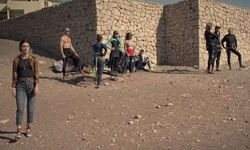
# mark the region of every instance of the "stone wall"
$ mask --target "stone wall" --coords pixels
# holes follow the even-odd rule
[[[63,34],[64,27],[69,27],[71,30],[71,35],[73,46],[86,63],[91,61],[90,54],[92,57],[92,53],[91,44],[95,41],[96,35],[96,5],[94,0],[76,0],[68,2],[62,4],[42,9],[42,10],[30,13],[26,15],[0,22],[0,38],[15,40],[19,41],[25,38],[31,42],[33,46],[35,46],[52,53],[53,54],[60,55],[59,44],[60,38]]]
[[[167,63],[171,65],[192,66],[197,65],[197,67],[199,63],[198,30],[198,1],[196,0],[186,0],[188,1],[183,1],[176,4],[168,5],[166,5],[164,9],[165,15],[165,32],[166,38],[165,36]]]
[[[149,55],[154,64],[158,63],[159,64],[164,62],[166,54],[165,55],[164,30],[163,5],[155,3],[151,3],[140,0],[97,0],[97,18],[98,16],[97,23],[97,33],[102,34],[105,42],[112,37],[113,30],[118,30],[124,43],[126,33],[130,32],[134,34],[134,39],[136,42],[136,54],[141,49],[147,50],[147,55]]]
[[[216,2],[209,0],[199,0],[199,41],[200,55],[199,60],[200,60],[199,64],[200,68],[202,68],[206,67],[207,63],[208,56],[207,52],[205,48],[205,42],[204,35],[205,27],[208,22],[212,22],[214,24],[214,28],[217,25],[222,27],[221,30],[221,40],[225,34],[226,36],[229,27],[233,27],[234,29],[234,34],[236,35],[238,42],[238,49],[241,53],[243,57],[243,62],[249,60],[250,60],[250,10],[222,3]],[[221,64],[227,64],[227,57],[225,49],[224,51],[223,49],[222,54]],[[238,62],[236,55],[232,55],[232,62]]]
[[[208,0],[187,0],[171,5],[164,6],[156,3],[145,2],[142,0],[74,0],[59,5],[47,8],[16,18],[0,22],[0,38],[15,40],[20,40],[26,38],[35,46],[50,52],[53,54],[60,55],[59,48],[59,40],[63,33],[63,29],[67,27],[71,28],[71,37],[73,41],[73,45],[85,63],[92,63],[93,54],[91,45],[95,42],[96,34],[102,34],[105,42],[112,37],[113,30],[119,30],[123,43],[127,32],[133,33],[136,46],[136,54],[141,49],[147,50],[147,54],[151,57],[154,64],[166,64],[186,66],[197,66],[205,68],[208,56],[205,47],[204,32],[206,23],[211,22],[222,27],[221,33],[222,37],[226,34],[229,27],[233,27],[238,38],[239,48],[243,56],[243,61],[250,60],[250,47],[250,18],[249,20],[250,10]],[[222,64],[226,64],[226,56],[223,50],[222,60]],[[236,62],[236,57],[233,56],[233,61]]]

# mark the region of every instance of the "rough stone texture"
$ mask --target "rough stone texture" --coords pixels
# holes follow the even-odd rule
[[[84,61],[91,62],[90,54],[92,57],[92,52],[91,45],[94,40],[95,42],[96,32],[96,12],[95,1],[91,0],[74,0],[74,1],[63,3],[63,4],[50,7],[19,17],[4,21],[0,22],[0,38],[10,39],[15,40],[21,40],[25,38],[33,45],[40,48],[48,51],[56,55],[60,55],[59,44],[60,38],[63,34],[64,27],[69,27],[71,30],[71,35],[73,46]]]
[[[250,10],[238,7],[223,3],[216,2],[208,0],[199,0],[199,46],[200,50],[199,59],[199,64],[200,68],[202,68],[206,67],[207,63],[208,55],[205,46],[205,42],[204,35],[205,27],[208,22],[212,22],[215,28],[216,25],[223,27],[221,29],[221,40],[227,33],[228,35],[228,28],[233,26],[234,30],[234,34],[236,35],[238,42],[238,49],[241,53],[243,58],[243,62],[249,60],[250,60],[250,41],[250,17],[249,19],[250,14]],[[227,64],[227,58],[226,51],[227,50],[223,49],[221,59],[221,64]],[[232,62],[238,62],[237,56],[233,54],[232,55]]]
[[[164,62],[165,51],[164,36],[164,26],[163,9],[163,5],[158,4],[154,3],[145,2],[141,0],[97,0],[97,26],[98,24],[97,33],[104,35],[103,36],[105,41],[112,37],[113,30],[118,30],[124,43],[126,33],[129,32],[133,33],[136,46],[135,50],[137,54],[141,48],[142,49],[147,50],[147,55],[150,56],[155,65],[156,63],[160,64]],[[122,46],[123,50],[124,48],[123,44]]]
[[[187,1],[183,1],[176,4],[170,5],[166,5],[164,9],[165,13],[165,19],[166,51],[167,63],[172,65],[191,66],[198,65],[199,62],[198,57],[199,59],[198,27],[198,1],[196,0],[189,0]]]
[[[102,34],[105,42],[111,37],[114,30],[118,30],[124,43],[126,32],[133,32],[136,43],[136,54],[141,49],[147,50],[147,54],[155,64],[167,64],[185,66],[198,66],[203,69],[206,65],[208,56],[205,47],[204,32],[206,23],[211,22],[222,27],[221,34],[221,38],[226,34],[229,27],[234,27],[236,35],[238,39],[239,47],[243,57],[243,61],[249,60],[250,34],[250,18],[249,20],[250,10],[208,0],[187,0],[171,5],[164,6],[156,3],[151,3],[140,0],[75,0],[55,6],[47,8],[16,18],[0,22],[0,38],[19,40],[26,38],[35,46],[48,51],[53,54],[60,55],[59,50],[59,38],[63,34],[62,30],[66,27],[70,27],[73,45],[85,63],[92,63],[93,57],[91,45],[95,42],[96,33]],[[226,56],[223,50],[221,65],[226,63]],[[237,60],[233,55],[233,63]]]

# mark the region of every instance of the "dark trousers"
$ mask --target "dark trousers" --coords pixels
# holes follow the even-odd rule
[[[221,50],[217,51],[217,54],[215,58],[216,58],[216,69],[219,69],[220,61],[221,54]]]
[[[217,50],[215,48],[213,44],[210,44],[207,49],[208,50],[208,54],[209,58],[208,59],[208,64],[207,69],[209,72],[212,66],[212,69],[214,65],[214,61],[217,54]]]
[[[102,76],[104,68],[104,63],[103,59],[102,61],[100,57],[96,57],[95,60],[95,64],[97,69],[96,73],[97,77],[97,85],[100,85],[101,79],[102,81]]]
[[[241,54],[239,53],[240,52],[233,48],[228,48],[227,50],[228,64],[231,69],[231,52],[232,52],[236,55],[238,56],[239,65],[242,66],[242,61]]]
[[[18,82],[16,88],[16,102],[17,106],[16,115],[16,125],[22,125],[23,119],[24,110],[25,106],[25,100],[27,96],[27,123],[33,123],[33,117],[35,104],[36,96],[34,92],[35,85],[34,80],[29,80],[31,81],[26,81]]]
[[[111,57],[110,64],[111,68],[111,72],[115,72],[118,71],[119,59],[119,57]]]
[[[66,70],[66,66],[68,58],[71,58],[72,59],[76,70],[82,71],[81,70],[81,66],[79,57],[76,56],[74,52],[70,49],[65,49],[63,50],[66,57],[63,61],[63,76],[65,76]]]
[[[146,62],[142,62],[138,60],[138,61],[135,62],[135,65],[137,70],[142,69],[145,71],[146,71],[145,67],[147,64],[150,70],[151,68],[151,66],[150,61]]]

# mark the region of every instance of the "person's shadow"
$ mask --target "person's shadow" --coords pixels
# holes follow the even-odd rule
[[[7,140],[9,140],[8,144],[9,143],[16,143],[17,141],[18,140],[14,139],[7,137],[1,135],[6,134],[14,134],[17,132],[13,132],[5,131],[0,130],[0,139]]]

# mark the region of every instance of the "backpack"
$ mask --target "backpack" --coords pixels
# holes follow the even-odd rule
[[[63,70],[63,60],[58,61],[54,62],[54,67],[57,72],[62,72]],[[65,72],[70,72],[75,70],[75,67],[67,63],[66,65]]]

